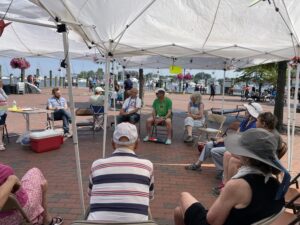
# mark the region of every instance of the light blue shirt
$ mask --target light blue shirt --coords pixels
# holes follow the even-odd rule
[[[54,97],[52,97],[48,99],[48,107],[51,108],[64,108],[66,104],[66,102],[65,98],[61,97],[59,99]]]

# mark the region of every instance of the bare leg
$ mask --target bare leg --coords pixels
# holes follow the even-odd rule
[[[3,131],[4,125],[0,125],[0,150],[5,150],[5,148],[3,142]]]
[[[172,126],[171,119],[169,119],[169,118],[165,120],[165,122],[167,129],[167,138],[170,139],[171,139],[172,130]]]
[[[186,126],[186,131],[187,129],[188,136],[192,136],[192,126]]]
[[[52,219],[48,212],[47,201],[47,197],[48,183],[46,180],[45,183],[41,185],[42,191],[42,206],[44,209],[43,216],[44,220],[43,222],[44,224],[48,224],[50,223]]]
[[[225,184],[228,180],[228,172],[230,157],[231,159],[232,155],[230,152],[226,151],[224,154],[223,161],[223,169],[224,167],[223,174],[223,181]]]
[[[174,219],[175,225],[185,225],[184,222],[184,216],[180,207],[176,207],[174,211]]]
[[[151,133],[151,130],[153,122],[153,118],[151,117],[149,117],[146,122],[146,126],[147,134],[149,137]]]
[[[180,202],[180,206],[175,208],[174,215],[174,217],[175,225],[184,225],[184,215],[187,209],[193,204],[197,202],[198,202],[192,195],[186,192],[182,192],[184,193],[181,193]]]

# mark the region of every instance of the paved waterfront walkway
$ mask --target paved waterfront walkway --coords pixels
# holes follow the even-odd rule
[[[198,152],[193,146],[184,144],[182,140],[184,113],[186,111],[189,95],[178,95],[172,94],[168,96],[173,100],[174,116],[174,136],[172,145],[168,146],[160,144],[150,143],[140,143],[137,154],[141,157],[149,159],[154,163],[155,173],[155,198],[151,204],[151,209],[154,219],[161,225],[173,224],[173,210],[177,203],[180,192],[185,191],[191,192],[195,196],[208,208],[216,198],[211,193],[211,188],[217,185],[218,181],[214,179],[215,173],[214,165],[210,162],[204,163],[202,172],[185,171],[184,165],[193,162],[198,156]],[[16,173],[20,178],[30,167],[37,167],[41,169],[49,182],[49,207],[51,214],[58,215],[65,217],[65,224],[69,224],[74,220],[80,218],[80,209],[75,160],[72,139],[68,139],[60,150],[39,154],[34,153],[28,149],[23,149],[20,145],[15,143],[17,137],[12,135],[25,131],[25,121],[21,115],[9,113],[7,122],[9,133],[13,136],[5,152],[0,152],[0,157],[2,162],[15,168]],[[88,183],[88,176],[91,164],[94,160],[102,156],[102,132],[98,132],[94,137],[90,130],[79,130],[79,142],[83,182],[86,191]],[[45,103],[51,90],[47,89],[41,95],[9,95],[10,105],[14,98],[17,102],[18,106],[25,106],[45,108]],[[145,107],[142,112],[142,138],[145,133],[145,120],[150,112],[150,106],[154,97],[154,93],[146,93],[145,98]],[[293,164],[293,173],[300,171],[299,156],[300,158],[300,137],[299,134],[296,138],[295,150]],[[83,103],[88,100],[88,91],[84,88],[74,88],[74,97],[77,104]],[[31,125],[32,129],[43,129],[45,126],[46,115],[32,116]],[[239,97],[231,97],[227,96],[224,106],[226,108],[230,108],[242,103]],[[204,96],[205,108],[217,107],[221,107],[221,97],[217,96],[214,102],[208,102],[208,96]],[[107,142],[107,156],[112,152],[111,141],[112,129],[109,127]],[[265,110],[273,111],[273,106],[264,103],[263,106]],[[63,95],[67,98],[67,90],[63,89]],[[111,110],[109,121],[113,120],[113,113]],[[85,202],[87,205],[88,201],[86,196]],[[286,156],[283,161],[286,163]]]

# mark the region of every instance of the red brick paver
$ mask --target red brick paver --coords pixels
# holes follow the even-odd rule
[[[192,194],[208,207],[212,204],[215,199],[211,193],[211,188],[219,183],[214,179],[215,171],[213,164],[209,162],[205,164],[202,172],[185,171],[184,166],[186,164],[195,161],[198,156],[197,150],[191,146],[184,144],[182,140],[184,112],[186,109],[189,95],[179,95],[171,94],[170,97],[173,101],[174,109],[174,136],[172,145],[168,146],[160,144],[150,143],[140,143],[137,153],[141,157],[149,159],[154,163],[155,173],[155,198],[151,204],[151,210],[154,218],[160,225],[173,224],[173,210],[177,203],[180,192],[185,191],[191,192]],[[72,139],[68,139],[59,150],[40,154],[36,154],[29,149],[22,148],[20,145],[15,143],[17,136],[11,138],[11,142],[7,146],[6,152],[0,152],[1,162],[12,166],[15,170],[17,175],[21,177],[26,171],[32,167],[37,167],[41,169],[49,182],[49,191],[48,195],[49,203],[49,211],[54,215],[59,215],[65,217],[65,224],[69,224],[80,217],[80,206],[76,173],[75,157]],[[91,163],[96,159],[102,156],[102,132],[97,132],[95,136],[88,130],[79,130],[79,145],[84,189],[86,190],[88,183],[88,176]],[[45,102],[49,96],[50,90],[46,89],[39,95],[9,95],[10,104],[15,99],[17,102],[18,106],[45,107]],[[10,135],[21,132],[25,130],[25,121],[20,114],[9,113],[7,122]],[[142,121],[142,138],[145,133],[145,120],[150,112],[150,106],[154,97],[154,93],[146,93],[145,98],[145,102],[146,106],[143,110]],[[45,126],[46,115],[38,115],[31,118],[31,127],[34,129],[43,129]],[[82,103],[88,100],[88,94],[87,89],[74,89],[74,96],[76,103]],[[296,136],[295,152],[293,162],[293,172],[299,171],[299,143],[300,137]],[[237,104],[241,104],[239,97],[230,97],[226,96],[225,108],[235,107]],[[221,97],[217,96],[215,102],[209,102],[207,96],[204,96],[205,108],[220,107],[221,103]],[[112,129],[109,127],[107,141],[107,156],[112,152],[111,141]],[[263,104],[264,109],[272,111],[274,107],[267,104]],[[67,97],[66,88],[63,92],[64,96]],[[85,201],[87,206],[88,200],[86,196]],[[109,121],[114,119],[110,116]],[[286,163],[286,156],[283,162]],[[110,111],[110,115],[114,113]],[[299,120],[297,122],[299,126]]]

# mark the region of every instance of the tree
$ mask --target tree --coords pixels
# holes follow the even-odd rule
[[[246,81],[246,82],[250,81],[259,82],[259,91],[261,94],[261,88],[264,83],[268,83],[272,84],[277,87],[276,92],[275,105],[274,110],[274,114],[278,120],[277,127],[278,131],[282,131],[283,123],[284,100],[284,96],[286,81],[286,76],[287,62],[285,61],[281,61],[283,62],[265,64],[247,68],[240,70],[244,73],[236,79],[237,82],[242,81]]]
[[[243,73],[235,80],[238,81],[242,81],[247,83],[250,81],[257,83],[258,83],[259,87],[259,94],[261,94],[261,89],[264,83],[268,83],[274,85],[276,85],[277,75],[277,64],[273,63],[268,63],[270,64],[266,64],[245,68],[237,71],[241,71]]]
[[[194,77],[194,82],[198,83],[200,80],[205,80],[205,86],[207,86],[207,80],[212,78],[211,74],[209,74],[204,72],[201,72],[197,73]]]
[[[104,78],[103,77],[104,73],[102,68],[98,68],[96,72],[96,75],[100,80]]]
[[[278,120],[277,126],[277,130],[281,132],[283,129],[283,122],[284,102],[284,97],[286,81],[286,77],[287,63],[286,61],[282,61],[282,62],[277,63],[277,87],[276,94],[274,111],[274,115],[276,115]]]

